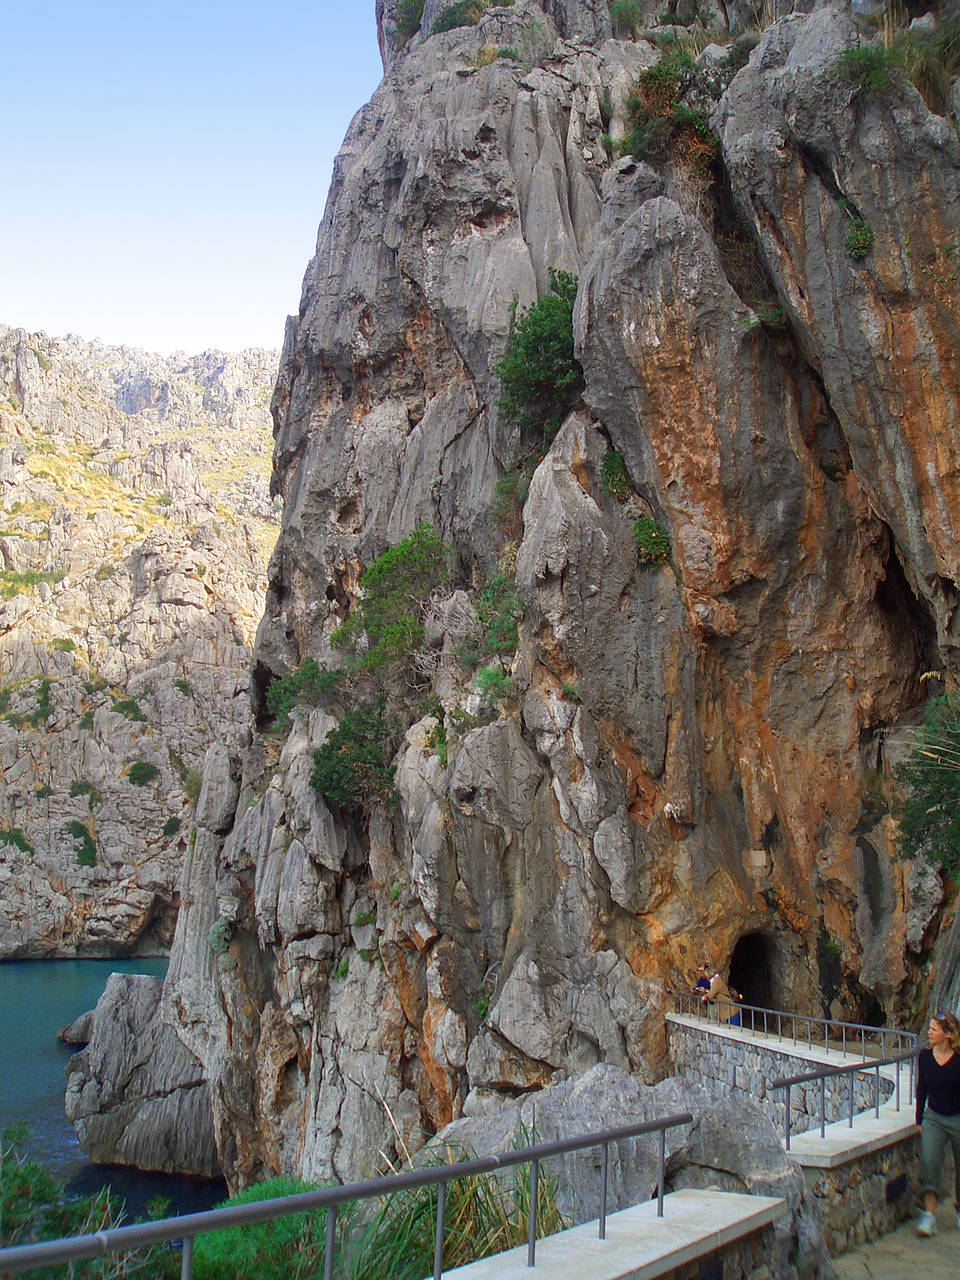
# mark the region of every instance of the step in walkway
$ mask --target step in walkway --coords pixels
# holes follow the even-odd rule
[[[706,1256],[771,1224],[786,1211],[786,1201],[777,1198],[684,1189],[664,1197],[664,1218],[657,1218],[655,1200],[608,1215],[605,1240],[598,1240],[596,1220],[537,1241],[535,1271],[527,1268],[527,1247],[523,1246],[443,1273],[445,1280],[536,1280],[537,1275],[547,1280],[656,1280],[682,1265]]]
[[[960,1235],[952,1205],[942,1204],[938,1213],[939,1234],[929,1239],[916,1236],[916,1218],[906,1221],[895,1231],[869,1244],[861,1246],[833,1260],[838,1280],[911,1280],[916,1277],[925,1280],[956,1280],[960,1274]]]

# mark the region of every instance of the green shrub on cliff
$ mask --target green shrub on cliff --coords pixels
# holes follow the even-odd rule
[[[620,145],[620,152],[640,159],[671,158],[702,183],[708,182],[717,155],[718,141],[705,118],[681,100],[695,82],[696,66],[688,53],[674,51],[641,73],[628,104],[630,131]]]
[[[670,548],[666,530],[660,522],[648,517],[638,517],[634,525],[634,534],[641,563],[646,565],[659,566],[665,564],[669,557]]]
[[[0,844],[15,848],[24,853],[35,855],[35,849],[20,827],[0,827]]]
[[[332,647],[355,651],[353,671],[386,674],[408,664],[423,643],[424,633],[421,617],[423,609],[433,593],[447,578],[448,548],[431,525],[422,524],[411,534],[375,560],[360,578],[361,595],[345,623],[331,637]]]
[[[551,440],[584,387],[583,371],[575,358],[572,319],[578,284],[577,278],[569,272],[550,270],[551,291],[520,314],[511,333],[506,354],[493,370],[501,379],[502,397],[498,403],[505,419],[523,430],[541,431],[546,442]]]
[[[297,704],[304,703],[313,706],[319,705],[324,694],[334,687],[342,678],[342,672],[321,667],[314,659],[308,657],[299,668],[273,681],[266,692],[266,706],[275,718],[277,727],[282,730],[289,729],[289,714]]]
[[[362,703],[346,713],[315,753],[311,783],[324,798],[341,807],[368,814],[374,802],[391,802],[395,795],[393,785],[394,772],[391,760],[395,731],[393,723],[386,710],[384,698]]]
[[[633,491],[626,471],[625,462],[622,454],[615,450],[609,450],[604,453],[601,463],[601,481],[603,492],[621,504],[629,499]]]
[[[64,827],[65,833],[73,837],[76,843],[76,857],[77,865],[84,867],[93,867],[96,863],[96,846],[91,827],[78,820],[73,820]]]
[[[458,0],[441,11],[433,25],[431,34],[436,34],[464,26],[476,24],[482,15],[486,6],[479,0]]]
[[[643,22],[643,12],[638,0],[613,0],[609,5],[609,11],[613,26],[615,36],[622,37],[633,37],[641,26]]]
[[[396,26],[397,34],[404,43],[408,42],[417,32],[420,28],[424,7],[424,0],[399,0],[396,13]]]
[[[895,775],[908,791],[899,811],[900,823],[899,851],[905,857],[926,856],[956,878],[960,872],[960,696],[953,694],[930,700],[910,758],[895,769]]]
[[[849,80],[869,94],[878,94],[884,92],[892,86],[894,73],[901,68],[902,62],[901,56],[895,47],[887,47],[882,41],[846,48],[839,54],[834,64],[835,71],[841,78]]]
[[[128,779],[133,786],[144,787],[148,785],[158,777],[160,772],[157,766],[147,761],[137,761],[129,768]]]

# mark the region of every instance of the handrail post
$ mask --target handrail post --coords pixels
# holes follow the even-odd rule
[[[875,1118],[879,1119],[880,1103],[880,1069],[878,1064],[875,1070]]]
[[[434,1280],[441,1280],[442,1274],[442,1263],[446,1197],[448,1183],[444,1182],[439,1184],[438,1190],[437,1218],[435,1239],[434,1262]]]
[[[538,1197],[539,1181],[539,1160],[531,1160],[529,1206],[528,1260],[527,1265],[530,1269],[536,1267],[535,1259],[537,1228]]]
[[[842,1051],[845,1056],[846,1054],[846,1023],[841,1023],[842,1031]]]
[[[604,1240],[606,1235],[607,1192],[608,1186],[609,1152],[609,1143],[602,1143],[601,1185],[599,1221],[599,1239]]]
[[[855,1074],[852,1070],[849,1074],[850,1082],[849,1111],[849,1118],[848,1127],[852,1129],[854,1122],[854,1108]]]
[[[895,1108],[898,1113],[901,1108],[901,1061],[899,1055],[896,1064],[896,1106]]]
[[[193,1272],[193,1252],[194,1240],[193,1236],[183,1237],[182,1246],[181,1280],[192,1280]]]
[[[324,1266],[324,1280],[333,1280],[333,1271],[337,1215],[337,1207],[335,1203],[327,1206]]]
[[[785,1148],[789,1152],[791,1141],[791,1087],[788,1083],[786,1087],[785,1116]]]
[[[661,1128],[659,1132],[658,1167],[658,1203],[657,1216],[663,1218],[664,1189],[665,1167],[665,1129]]]
[[[777,1014],[778,1022],[778,1042],[782,1043],[783,1036],[782,1035],[782,1018],[779,1010]]]
[[[829,1023],[825,1021],[824,1024],[824,1045],[825,1053],[829,1054]]]
[[[807,1017],[808,1031],[808,1047],[812,1052],[813,1042],[813,1020]]]
[[[768,1033],[767,1014],[767,1010],[765,1007],[763,1011],[764,1021],[764,1033],[765,1037]]]
[[[826,1094],[826,1077],[821,1075],[820,1082],[820,1136],[822,1140],[825,1135],[825,1116]]]

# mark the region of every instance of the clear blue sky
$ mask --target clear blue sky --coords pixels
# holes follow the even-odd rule
[[[381,78],[373,0],[277,0],[273,3],[165,0],[143,4],[112,0],[43,0],[37,5],[2,5],[0,36],[4,51],[0,106],[5,135],[0,226],[0,322],[60,335],[67,332],[162,351],[281,345],[285,315],[297,310],[302,276],[315,242],[336,152],[354,112],[367,101]]]

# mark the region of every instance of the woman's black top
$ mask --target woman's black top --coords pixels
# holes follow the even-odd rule
[[[916,1120],[920,1125],[926,1102],[936,1112],[942,1115],[960,1115],[960,1053],[954,1052],[950,1059],[942,1066],[937,1063],[931,1049],[925,1049],[920,1053],[918,1067]]]

